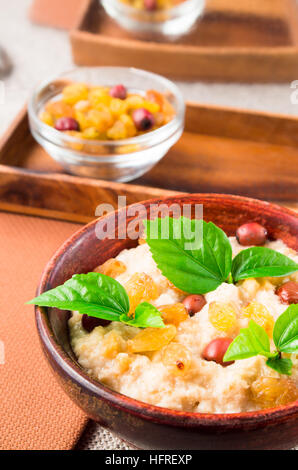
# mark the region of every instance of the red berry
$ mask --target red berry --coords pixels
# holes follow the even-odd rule
[[[62,117],[57,120],[55,124],[55,129],[59,130],[60,131],[79,131],[80,127],[79,128],[79,123],[74,119],[70,117]]]
[[[195,294],[194,295],[190,295],[186,297],[183,301],[183,303],[189,315],[192,316],[203,308],[206,303],[206,301],[203,295]]]
[[[134,123],[136,127],[139,131],[147,131],[151,129],[154,125],[154,118],[151,112],[150,112],[144,108],[140,108],[133,111],[132,116]]]
[[[84,314],[82,318],[82,325],[85,330],[89,332],[93,331],[94,328],[98,326],[102,326],[103,327],[109,325],[111,322],[107,320],[102,319],[90,316],[89,316],[86,314]]]
[[[293,281],[289,281],[279,287],[276,291],[276,293],[279,297],[281,302],[284,304],[289,304],[287,305],[293,304],[297,304],[298,302],[298,282]]]
[[[234,361],[224,362],[223,361],[224,356],[229,346],[232,342],[233,340],[230,338],[217,338],[213,340],[212,340],[205,348],[202,354],[202,356],[205,360],[209,361],[213,361],[223,366],[224,367],[228,366],[234,363]]]
[[[146,10],[149,11],[153,11],[157,9],[157,0],[144,0],[144,5]]]
[[[239,243],[244,246],[256,245],[257,246],[264,245],[266,241],[267,235],[267,230],[261,225],[257,223],[254,222],[250,223],[244,224],[237,228],[236,237]]]
[[[125,87],[121,84],[113,86],[110,90],[110,96],[114,97],[112,98],[117,98],[122,100],[126,99],[127,95],[127,91]]]

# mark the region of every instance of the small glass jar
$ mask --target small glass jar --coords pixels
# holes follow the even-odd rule
[[[205,0],[186,0],[179,4],[169,9],[152,11],[141,10],[126,4],[119,0],[101,0],[101,3],[107,13],[122,27],[142,39],[166,38],[175,39],[189,32],[203,11],[205,6]]]
[[[50,156],[60,163],[67,172],[77,175],[121,182],[126,182],[139,177],[153,167],[168,151],[177,141],[183,133],[185,108],[184,100],[177,86],[172,82],[158,75],[133,68],[119,67],[82,67],[45,81],[34,90],[29,101],[28,109],[30,128],[34,137]],[[120,83],[127,87],[128,92],[144,94],[148,89],[153,89],[165,95],[175,110],[175,115],[171,121],[157,129],[132,138],[117,140],[89,140],[78,138],[57,130],[41,121],[39,117],[47,102],[61,96],[63,88],[71,82],[79,82],[97,86],[113,86]]]

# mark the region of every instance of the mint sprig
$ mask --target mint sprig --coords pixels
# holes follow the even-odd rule
[[[160,312],[152,305],[146,302],[139,304],[133,317],[128,315],[130,307],[128,296],[123,286],[117,281],[110,277],[100,273],[91,272],[87,274],[77,274],[63,284],[40,295],[27,303],[47,307],[54,307],[65,310],[75,310],[82,314],[111,321],[119,321],[137,327],[144,328],[149,327],[162,328],[164,325]]]
[[[273,335],[274,342],[277,347],[281,352],[288,353],[297,353],[298,349],[298,304],[294,304],[289,306],[285,312],[278,318],[275,324]]]
[[[273,277],[285,276],[295,272],[298,268],[298,265],[292,260],[286,256],[274,250],[264,247],[252,247],[241,251],[233,260],[232,265],[232,276],[235,282],[248,278]]]
[[[294,304],[289,306],[285,312],[279,317],[275,323],[273,333],[273,340],[277,350],[270,352],[270,341],[268,335],[264,329],[251,319],[248,327],[240,330],[239,334],[230,345],[225,354],[224,358],[224,362],[239,360],[260,355],[267,357],[266,365],[282,374],[291,375],[293,363],[291,359],[282,357],[282,353],[298,353],[298,304]]]
[[[190,219],[183,217],[177,219],[166,217],[146,221],[146,241],[150,248],[153,258],[165,277],[171,281],[175,286],[186,292],[194,294],[203,294],[214,290],[227,279],[231,270],[232,256],[232,249],[226,234],[218,227],[211,222],[207,223],[202,220]]]
[[[160,313],[156,307],[151,304],[147,302],[142,302],[136,307],[134,317],[131,317],[126,314],[121,315],[120,320],[122,322],[135,327],[140,327],[163,328],[164,324]]]
[[[226,356],[230,358],[231,361],[236,360],[249,358],[258,355],[262,355],[268,358],[275,357],[277,353],[270,353],[270,343],[269,338],[265,330],[260,326],[252,320],[251,320],[248,327],[240,330],[239,334],[234,340],[229,347],[226,353],[224,360],[226,361]]]
[[[146,239],[154,260],[164,276],[168,278],[174,285],[183,291],[192,294],[204,294],[214,290],[224,282],[234,283],[244,279],[256,277],[272,277],[285,276],[293,273],[298,270],[298,264],[286,256],[266,247],[254,247],[243,250],[233,259],[231,245],[225,232],[211,222],[207,223],[205,221],[181,217],[177,219],[168,217],[144,221],[146,232]]]

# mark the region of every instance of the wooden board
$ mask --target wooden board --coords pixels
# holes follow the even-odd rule
[[[26,109],[19,115],[0,143],[0,209],[63,219],[78,222],[86,222],[93,219],[98,204],[109,203],[117,208],[118,195],[126,195],[128,204],[155,197],[165,197],[178,192],[217,192],[237,194],[268,200],[273,200],[292,207],[298,207],[298,118],[187,103],[187,107],[185,132],[180,140],[152,170],[130,184],[116,183],[67,175],[59,164],[54,161],[34,140],[30,133]]]
[[[295,0],[242,0],[237,2],[233,0],[206,0],[206,10],[191,33],[176,41],[171,42],[142,41],[120,28],[115,21],[108,17],[96,0],[90,0],[89,6],[84,9],[75,29],[70,32],[70,36],[74,61],[80,65],[104,65],[133,66],[146,69],[174,78],[249,82],[253,81],[264,82],[277,82],[292,81],[298,74],[298,6]]]

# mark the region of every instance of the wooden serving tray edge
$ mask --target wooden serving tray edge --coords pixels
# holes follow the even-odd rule
[[[97,205],[104,202],[117,208],[118,196],[126,196],[129,204],[152,198],[168,197],[178,193],[173,191],[141,186],[80,177],[66,174],[43,174],[21,168],[0,164],[0,210],[62,220],[79,223],[87,223],[95,218],[95,212]],[[11,139],[19,133],[22,133],[22,129],[27,118],[27,107],[21,110],[12,123],[0,139],[0,156],[8,146],[13,145]],[[72,204],[65,210],[64,202],[72,200]]]
[[[19,167],[0,164],[0,210],[58,219],[85,224],[94,218],[97,205],[104,202],[117,207],[118,196],[126,196],[129,204],[152,198],[161,198],[186,193],[149,186],[104,181],[57,173],[46,174],[37,172]],[[191,132],[197,132],[200,127],[204,128],[204,135],[217,136],[246,142],[253,138],[254,142],[267,143],[288,146],[297,146],[298,136],[298,118],[294,117],[267,113],[257,113],[252,111],[188,103],[186,117],[186,131]],[[28,132],[27,111],[25,107],[16,118],[0,140],[0,162],[4,154],[15,152],[16,138],[21,143]],[[295,201],[283,201],[282,204],[296,210],[298,205]]]
[[[70,33],[70,40],[74,62],[79,65],[94,66],[98,65],[115,66],[133,66],[137,68],[148,68],[154,72],[172,77],[191,80],[195,79],[246,82],[285,82],[294,79],[298,74],[298,35],[296,31],[297,24],[290,24],[297,21],[297,13],[291,15],[289,5],[289,24],[293,38],[293,46],[259,47],[207,47],[178,44],[147,42],[136,39],[117,38],[102,34],[96,34],[82,29],[86,19],[95,6],[95,2],[90,0],[89,4],[82,11],[81,17],[78,17],[77,26]]]

